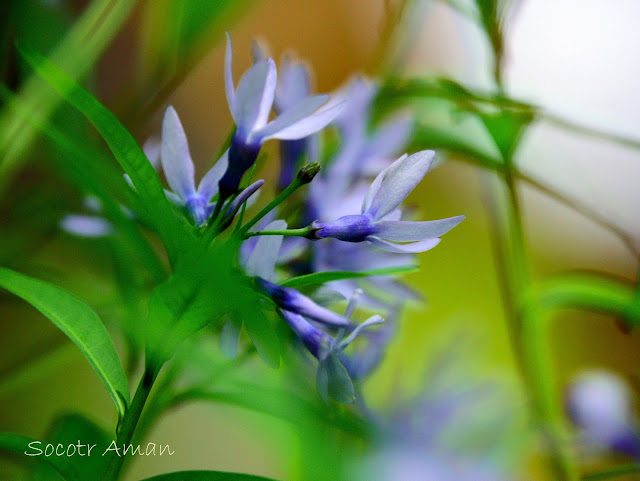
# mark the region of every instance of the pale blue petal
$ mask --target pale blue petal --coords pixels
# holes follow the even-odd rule
[[[235,97],[235,87],[233,79],[232,64],[232,44],[230,34],[226,32],[227,39],[225,57],[225,89],[228,105],[233,118],[237,125],[237,120],[235,114],[236,106]]]
[[[162,141],[157,137],[151,137],[143,144],[142,149],[146,157],[147,157],[154,169],[158,168],[160,164],[161,149]]]
[[[426,251],[434,247],[439,244],[440,240],[439,238],[432,239],[428,239],[421,241],[403,244],[392,243],[374,236],[371,236],[366,239],[378,247],[391,252],[402,253],[417,253]]]
[[[194,173],[194,166],[190,155],[186,136],[183,128],[177,113],[173,107],[169,106],[165,113],[162,130],[162,136],[161,157],[162,165],[166,179],[173,192],[179,195],[183,200],[195,194]]]
[[[245,268],[247,275],[252,276],[258,276],[269,281],[274,281],[274,270],[279,251],[283,240],[283,236],[273,235],[260,236],[252,252],[247,261]],[[287,223],[283,220],[276,220],[266,226],[264,230],[283,230],[287,228]]]
[[[464,220],[465,216],[458,216],[449,218],[431,221],[414,222],[408,221],[381,221],[374,223],[377,229],[376,236],[382,239],[392,241],[417,241],[427,239],[440,237],[452,229]]]
[[[212,197],[218,193],[218,182],[225,172],[228,166],[228,156],[229,148],[210,169],[205,175],[199,184],[197,190],[198,195],[208,202]]]
[[[266,125],[273,102],[277,77],[276,68],[272,59],[266,59],[255,64],[244,74],[239,83],[235,98],[234,117],[237,127],[247,135],[256,130],[260,129]]]
[[[293,125],[303,119],[309,116],[329,100],[329,95],[315,95],[304,99],[293,107],[280,114],[272,121],[268,123],[265,127],[254,134],[256,137],[265,139],[278,132]]]
[[[60,223],[61,228],[68,233],[82,237],[93,238],[97,238],[107,236],[113,232],[113,228],[109,222],[103,218],[95,216],[90,216],[70,214],[63,217]]]
[[[376,221],[397,208],[420,182],[426,174],[433,160],[435,153],[432,151],[422,151],[408,157],[398,164],[394,163],[375,194],[367,211]]]
[[[290,140],[294,140],[306,137],[321,130],[334,120],[337,115],[342,111],[344,104],[333,104],[328,107],[323,107],[312,114],[278,130],[267,127],[271,133],[267,132],[261,132],[260,136],[265,140],[271,139]]]
[[[367,146],[366,153],[367,157],[371,156],[379,158],[387,158],[391,157],[395,158],[398,152],[402,152],[408,141],[413,127],[413,120],[411,116],[407,115],[400,115],[387,121],[376,129]]]
[[[382,317],[378,315],[374,315],[369,318],[361,324],[356,327],[350,334],[347,338],[341,341],[338,348],[342,349],[346,348],[349,344],[355,340],[362,330],[374,325],[378,325],[384,323],[384,321]]]
[[[185,201],[179,196],[173,192],[166,189],[164,191],[167,198],[173,203],[178,206],[182,207],[185,205]]]
[[[278,112],[282,113],[294,107],[303,100],[310,94],[311,90],[309,74],[307,68],[303,63],[292,61],[286,56],[280,70],[280,74],[275,96],[275,105]]]
[[[363,213],[368,212],[372,204],[373,200],[381,186],[385,178],[389,173],[400,165],[408,156],[407,154],[404,154],[395,161],[389,166],[378,174],[370,186],[363,201],[361,212]]]

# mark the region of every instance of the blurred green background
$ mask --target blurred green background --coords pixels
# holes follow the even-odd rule
[[[491,45],[478,24],[445,2],[374,0],[232,0],[182,2],[170,0],[92,2],[17,0],[2,3],[3,79],[11,90],[24,80],[25,71],[12,45],[16,38],[26,38],[44,52],[54,52],[92,8],[102,8],[85,35],[74,39],[79,52],[59,56],[141,141],[159,133],[162,111],[170,103],[181,113],[198,172],[204,172],[232,126],[223,86],[223,31],[230,31],[234,41],[234,69],[238,73],[250,65],[250,43],[256,37],[267,42],[276,61],[289,50],[313,65],[317,92],[333,91],[355,73],[393,77],[448,78],[483,93],[494,89]],[[528,260],[535,279],[572,269],[597,270],[635,284],[640,246],[640,144],[632,138],[640,136],[640,101],[635,80],[640,72],[640,4],[633,0],[525,0],[514,6],[504,25],[504,85],[507,96],[545,108],[525,132],[514,159],[523,174],[571,201],[573,208],[526,182],[519,182]],[[500,288],[486,200],[495,174],[474,164],[454,149],[439,149],[439,163],[409,198],[427,219],[463,214],[468,218],[435,249],[420,255],[421,270],[406,279],[428,299],[425,306],[412,306],[403,316],[400,330],[383,365],[365,387],[370,405],[383,408],[401,393],[409,395],[419,386],[434,347],[459,342],[475,372],[508,380],[519,391]],[[106,242],[74,238],[56,228],[61,215],[78,209],[83,196],[36,128],[29,139],[29,123],[9,127],[0,116],[2,161],[0,261],[52,280],[91,304],[105,319],[117,308],[118,294],[111,283],[115,275]],[[85,360],[57,329],[26,304],[3,291],[0,296],[0,430],[42,436],[56,416],[78,410],[106,427],[114,422],[110,400]],[[171,457],[135,460],[127,480],[179,469],[211,469],[248,472],[293,480],[305,441],[287,421],[228,405],[192,404],[169,413],[150,434],[150,439],[170,444],[176,453]],[[555,316],[549,346],[560,389],[581,369],[598,365],[624,374],[634,387],[640,387],[637,366],[640,338],[637,332],[627,332],[605,315],[571,310]],[[494,156],[495,148],[487,134],[441,99],[411,99],[406,103],[422,124],[445,128]],[[546,479],[533,441],[521,473],[523,479]],[[74,135],[93,135],[63,106],[55,114]],[[268,180],[276,178],[275,148],[269,146],[270,159],[262,174]],[[14,462],[1,460],[0,472],[11,473],[20,469]],[[265,369],[250,362],[243,370],[250,377]],[[44,94],[35,101],[45,112],[50,101]],[[464,2],[454,2],[463,10],[472,8]]]

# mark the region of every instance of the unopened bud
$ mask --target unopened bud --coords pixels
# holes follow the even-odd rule
[[[297,175],[298,180],[303,184],[310,183],[313,179],[318,173],[320,171],[321,167],[319,162],[313,162],[306,165],[301,169],[299,171]]]

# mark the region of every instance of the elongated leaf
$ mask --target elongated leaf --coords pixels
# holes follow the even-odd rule
[[[69,448],[72,456],[68,458],[73,464],[75,474],[81,479],[93,479],[97,473],[102,473],[109,458],[100,455],[112,440],[102,429],[90,420],[78,414],[64,416],[54,422],[49,433],[46,437],[46,443],[50,443],[56,446],[60,444],[66,448],[71,445],[76,445],[73,449]],[[34,468],[32,481],[59,481],[58,472],[51,464],[41,463]],[[89,446],[91,446],[91,453],[89,454]],[[77,444],[83,445],[78,449]]]
[[[399,267],[392,267],[358,272],[350,271],[328,271],[309,274],[292,278],[282,283],[282,286],[296,288],[313,285],[317,285],[332,281],[338,280],[369,277],[376,276],[405,274],[415,272],[419,269],[415,266],[403,266]]]
[[[242,319],[245,327],[259,355],[267,365],[274,368],[278,368],[280,364],[280,342],[272,324],[269,319],[259,306],[253,304],[242,310]]]
[[[640,321],[640,298],[635,294],[634,287],[618,280],[600,275],[583,273],[563,276],[545,282],[532,291],[528,299],[530,306],[548,309],[575,308],[580,308],[609,313],[624,317],[630,326],[636,326]]]
[[[96,372],[115,403],[119,413],[122,417],[129,402],[129,388],[127,379],[112,341],[106,329],[95,312],[82,301],[60,288],[40,280],[34,279],[6,268],[0,268],[0,286],[26,301],[42,313],[67,335],[78,347]]]
[[[143,481],[275,481],[271,478],[268,478],[246,474],[215,471],[180,471],[182,472],[177,472],[165,474],[148,478]]]
[[[161,236],[171,258],[175,258],[178,246],[193,237],[185,218],[175,215],[173,208],[167,199],[162,185],[156,172],[133,137],[111,112],[89,93],[77,84],[58,68],[39,53],[26,48],[21,48],[21,53],[38,74],[44,79],[95,126],[124,170],[128,174],[136,189],[140,199],[155,227]]]
[[[34,462],[49,466],[54,471],[63,479],[67,481],[81,481],[76,471],[66,457],[37,455],[38,449],[43,450],[44,446],[42,442],[28,437],[12,433],[0,433],[0,452],[4,452],[16,455],[21,461],[28,462]]]

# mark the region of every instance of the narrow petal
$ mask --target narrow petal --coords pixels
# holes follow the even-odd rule
[[[101,217],[70,214],[63,217],[60,223],[61,228],[68,233],[82,237],[95,238],[107,236],[113,232],[113,227],[108,221]]]
[[[416,222],[404,221],[380,221],[375,223],[376,231],[376,236],[382,239],[390,241],[417,241],[440,237],[452,229],[463,221],[466,216],[457,216],[449,218],[431,221]]]
[[[227,169],[228,165],[228,158],[229,148],[210,169],[205,175],[198,186],[197,191],[198,195],[208,202],[218,191],[218,183]]]
[[[274,272],[275,266],[283,239],[283,236],[276,235],[272,236],[260,236],[252,252],[247,261],[245,268],[247,275],[252,276],[258,276],[272,282],[274,279]],[[276,220],[266,226],[264,230],[283,230],[287,228],[287,223],[283,220]]]
[[[174,193],[178,194],[183,200],[195,194],[194,173],[194,166],[190,155],[186,136],[177,113],[173,107],[169,106],[166,110],[163,123],[162,134],[161,159],[163,170],[168,183]]]
[[[249,204],[250,197],[264,184],[264,180],[260,179],[252,184],[246,188],[232,201],[230,205],[225,212],[225,219],[229,224],[243,203],[247,202]]]
[[[374,315],[369,318],[361,324],[356,327],[350,334],[347,338],[341,341],[338,348],[342,349],[346,348],[350,343],[354,341],[359,334],[365,329],[373,325],[378,325],[383,323],[384,321],[382,317],[378,315]]]
[[[161,149],[162,141],[157,137],[151,137],[143,144],[142,149],[145,155],[148,159],[153,167],[157,169],[160,164]]]
[[[265,138],[293,125],[303,119],[309,116],[329,100],[329,95],[315,95],[304,99],[293,107],[285,111],[259,131],[255,133],[255,137]]]
[[[238,123],[235,114],[236,109],[235,106],[235,87],[233,79],[232,64],[232,44],[229,32],[226,32],[227,39],[225,57],[225,88],[228,105],[235,122]]]
[[[408,157],[398,164],[392,164],[393,169],[388,172],[371,202],[368,213],[373,216],[374,220],[378,220],[397,208],[420,182],[426,174],[433,160],[435,153],[432,151],[422,151]]]
[[[234,117],[237,127],[248,135],[255,130],[260,129],[266,125],[274,99],[277,76],[275,64],[272,59],[266,59],[255,64],[244,74],[239,83],[235,98]]]
[[[374,198],[379,190],[382,183],[387,175],[401,164],[409,156],[405,154],[400,157],[384,170],[378,174],[370,186],[363,201],[361,212],[364,213],[368,211],[371,207]]]
[[[319,109],[314,113],[301,119],[296,122],[281,128],[277,130],[273,127],[267,126],[264,131],[259,134],[263,140],[273,139],[288,140],[293,140],[303,138],[320,131],[333,121],[342,110],[345,104],[339,103],[328,107]]]
[[[440,238],[428,239],[421,241],[404,244],[391,243],[374,236],[369,236],[367,240],[378,247],[391,252],[402,253],[417,253],[426,251],[436,246],[440,242]]]
[[[275,105],[278,112],[281,113],[294,107],[311,93],[310,78],[307,68],[303,63],[292,61],[289,57],[285,57],[280,70],[279,80],[275,96]]]

